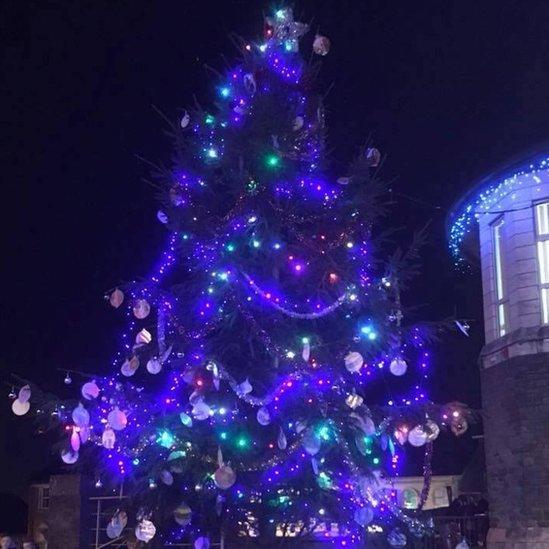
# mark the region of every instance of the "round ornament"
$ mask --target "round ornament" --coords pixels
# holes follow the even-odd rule
[[[162,364],[158,358],[156,357],[152,357],[154,358],[149,359],[146,365],[146,368],[149,373],[155,375],[159,373],[162,369]]]
[[[461,436],[462,435],[467,431],[468,427],[468,422],[463,418],[459,419],[459,420],[452,422],[451,427],[452,432],[457,436]]]
[[[341,185],[348,185],[350,182],[350,177],[340,177],[337,179],[337,183]]]
[[[236,480],[236,474],[230,466],[226,465],[222,465],[214,472],[214,482],[217,487],[224,490],[229,488],[233,485]]]
[[[157,213],[157,220],[163,224],[167,224],[169,220],[166,214],[161,210],[160,209]]]
[[[148,344],[152,341],[152,337],[149,331],[145,329],[143,329],[136,335],[135,342],[138,345],[143,345]]]
[[[138,319],[144,319],[149,315],[150,311],[150,306],[147,300],[141,298],[136,300],[133,307],[133,312],[134,316]]]
[[[344,361],[346,369],[350,372],[354,373],[359,372],[362,367],[364,363],[363,357],[360,353],[356,352],[349,352],[345,357]]]
[[[116,431],[122,430],[126,427],[127,423],[127,417],[125,413],[120,410],[118,406],[115,406],[113,410],[109,413],[107,418],[109,426]]]
[[[400,426],[395,429],[394,436],[397,441],[402,445],[406,443],[408,439],[408,428],[405,426]]]
[[[437,439],[440,433],[440,428],[437,423],[436,423],[432,420],[427,420],[425,429],[427,436],[427,442],[431,442]]]
[[[28,412],[30,408],[30,404],[27,400],[27,402],[22,402],[18,399],[15,399],[12,403],[12,410],[14,414],[18,416],[22,416],[26,414]]]
[[[29,385],[24,385],[20,390],[18,394],[18,400],[23,403],[25,403],[29,401],[31,396],[31,389]]]
[[[355,510],[354,519],[356,523],[363,527],[369,524],[373,519],[374,514],[373,510],[370,506],[366,506]]]
[[[310,455],[316,455],[320,451],[321,445],[321,440],[312,428],[308,428],[305,432],[302,441],[303,446],[306,452]]]
[[[102,435],[102,444],[104,448],[109,449],[113,449],[115,444],[116,438],[116,436],[114,430],[110,427],[106,427]]]
[[[187,427],[192,427],[192,419],[189,415],[184,412],[181,412],[180,415],[180,420],[183,425]]]
[[[253,74],[251,73],[246,73],[243,78],[244,86],[248,93],[253,94],[256,92],[257,88],[256,80]]]
[[[395,357],[391,362],[389,368],[391,373],[396,376],[401,376],[405,374],[407,370],[407,365],[406,361],[399,357]]]
[[[408,434],[408,441],[412,446],[416,447],[420,447],[424,445],[427,441],[427,433],[421,425],[419,425],[410,430]]]
[[[61,457],[62,461],[66,464],[73,464],[77,461],[79,456],[78,452],[77,452],[70,450],[63,450],[61,453]]]
[[[304,118],[301,116],[297,116],[294,120],[292,126],[293,131],[298,131],[303,127],[304,123]]]
[[[371,147],[373,148],[368,148],[366,151],[366,158],[370,167],[377,167],[379,164],[381,160],[381,155],[380,151],[376,148]]]
[[[88,411],[84,407],[80,402],[77,407],[72,411],[72,419],[75,425],[81,427],[89,425],[90,420],[90,416]]]
[[[121,373],[126,377],[130,377],[134,375],[139,366],[139,359],[136,355],[128,359],[127,358],[121,367]]]
[[[387,537],[387,542],[393,547],[398,548],[405,547],[407,542],[406,535],[398,528],[396,528],[391,531]]]
[[[204,536],[201,536],[196,539],[194,543],[194,549],[209,549],[210,547],[210,539]]]
[[[94,399],[98,397],[100,391],[98,386],[95,381],[91,381],[86,383],[82,386],[81,393],[86,400],[90,400]]]
[[[186,129],[190,122],[190,117],[189,113],[185,110],[184,111],[180,121],[180,125],[182,129]]]
[[[170,472],[166,470],[162,470],[160,473],[160,478],[165,485],[170,486],[173,484],[174,480],[173,476]]]
[[[112,307],[117,308],[123,303],[124,299],[124,294],[120,289],[116,288],[110,295],[109,298],[109,302]]]
[[[143,520],[135,527],[135,535],[138,540],[148,543],[154,536],[156,532],[156,527],[151,521],[147,520]]]
[[[205,401],[200,400],[194,405],[191,413],[196,420],[201,421],[208,419],[211,415],[211,409],[209,405],[204,402]]]
[[[319,55],[324,56],[328,54],[331,46],[330,41],[326,36],[316,35],[313,44],[313,50],[315,54]]]
[[[179,525],[184,527],[190,524],[192,516],[192,511],[190,507],[185,502],[181,502],[176,508],[173,513],[175,522]]]
[[[370,455],[372,452],[372,443],[371,439],[367,436],[360,432],[355,433],[355,444],[360,453],[364,456]]]
[[[268,410],[266,407],[262,407],[258,410],[257,415],[257,420],[259,424],[265,426],[269,424],[270,422],[270,415]]]

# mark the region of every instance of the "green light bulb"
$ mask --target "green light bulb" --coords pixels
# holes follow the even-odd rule
[[[278,167],[280,164],[280,159],[281,158],[276,155],[272,154],[267,156],[266,161],[268,167],[274,168]]]

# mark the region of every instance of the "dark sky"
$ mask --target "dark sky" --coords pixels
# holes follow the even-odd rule
[[[216,2],[180,1],[105,1],[7,0],[0,5],[2,97],[2,258],[0,366],[4,379],[13,371],[63,391],[61,367],[105,371],[117,344],[117,324],[102,298],[104,291],[121,281],[145,274],[155,262],[165,235],[155,218],[154,190],[142,181],[149,169],[135,157],[168,161],[171,143],[163,136],[164,124],[151,106],[155,105],[172,118],[197,96],[205,106],[213,100],[212,87],[203,64],[224,68],[223,55],[234,60],[237,54],[228,37],[230,31],[253,38],[261,33],[262,12],[272,6],[256,0]],[[370,134],[387,158],[385,175],[395,179],[394,190],[415,200],[397,198],[392,222],[406,234],[430,220],[430,242],[424,253],[424,270],[412,297],[432,319],[454,314],[481,320],[479,277],[453,272],[444,243],[444,218],[453,200],[476,178],[498,163],[546,138],[549,126],[549,3],[545,0],[424,0],[415,3],[380,0],[303,0],[296,5],[296,14],[333,40],[321,74],[326,89],[333,84],[327,99],[330,145],[337,160],[349,161]],[[470,340],[455,338],[444,343],[438,351],[433,393],[440,400],[458,399],[480,406],[476,358],[482,342],[482,324],[475,322]],[[0,400],[0,459],[7,466],[33,471],[45,455],[29,444],[30,429],[10,417],[8,398]],[[2,474],[0,490],[13,488],[16,482]],[[451,446],[459,459],[469,454]]]

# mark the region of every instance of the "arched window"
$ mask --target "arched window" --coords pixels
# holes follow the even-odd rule
[[[542,324],[549,324],[549,200],[535,205],[537,248],[538,263],[539,269],[540,291],[541,308]]]

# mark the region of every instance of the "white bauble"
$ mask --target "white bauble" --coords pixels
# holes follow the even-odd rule
[[[420,447],[424,445],[427,441],[427,434],[425,430],[419,425],[410,430],[408,434],[408,441],[412,446],[416,447]]]
[[[401,376],[405,374],[408,366],[405,360],[399,357],[395,357],[391,362],[389,368],[391,373],[396,376]]]
[[[304,124],[304,120],[302,116],[297,116],[294,120],[292,125],[292,129],[295,131],[299,131],[303,126]]]
[[[238,385],[237,390],[238,394],[242,395],[246,395],[252,392],[253,388],[247,377],[243,382]]]
[[[194,549],[209,549],[210,547],[210,542],[209,538],[202,536],[196,539],[194,543]]]
[[[431,442],[437,439],[440,433],[440,428],[437,423],[436,423],[432,420],[427,420],[426,424],[427,442]]]
[[[20,416],[24,415],[28,412],[30,408],[30,403],[27,401],[22,403],[19,399],[15,399],[12,404],[12,410],[15,415]]]
[[[18,396],[18,400],[23,403],[25,403],[29,401],[31,396],[31,389],[29,385],[24,385],[20,390]]]
[[[107,449],[113,449],[116,440],[116,436],[114,431],[111,427],[106,427],[102,435],[102,445]]]
[[[112,307],[117,308],[123,303],[124,299],[124,294],[120,289],[116,288],[110,295],[109,298],[109,302]]]
[[[156,532],[156,528],[154,524],[148,520],[143,520],[135,527],[135,534],[137,539],[146,543],[147,543],[154,537]]]
[[[82,386],[81,393],[83,397],[87,400],[91,400],[98,397],[100,391],[98,386],[95,381],[91,381],[86,383]]]
[[[160,473],[160,478],[165,485],[170,486],[173,484],[174,480],[173,476],[170,472],[166,470],[162,470]]]
[[[236,480],[236,474],[230,466],[226,465],[222,465],[214,472],[214,482],[217,487],[224,490],[229,488],[233,485]]]
[[[191,412],[193,416],[196,420],[201,421],[208,419],[212,415],[210,406],[201,400],[196,402]]]
[[[80,402],[77,407],[72,411],[72,419],[75,425],[81,427],[89,425],[90,420],[90,416],[88,411],[84,407]]]
[[[181,502],[177,508],[173,511],[174,519],[178,525],[182,526],[186,526],[191,523],[192,513],[192,509],[188,506],[186,502]]]
[[[320,451],[321,445],[321,440],[312,428],[308,428],[305,432],[302,441],[303,446],[306,452],[310,455],[316,455]]]
[[[373,519],[374,514],[373,510],[370,506],[366,506],[355,510],[354,519],[359,525],[364,527],[370,523]]]
[[[258,411],[256,416],[259,424],[265,426],[269,424],[270,422],[270,415],[268,409],[265,407],[261,407]]]
[[[135,342],[138,345],[144,345],[149,344],[152,340],[152,336],[148,330],[144,329],[143,329],[136,335]]]
[[[190,122],[190,117],[189,113],[185,110],[181,118],[180,123],[181,128],[185,129],[189,124]]]
[[[69,464],[73,464],[77,461],[79,456],[78,452],[76,452],[69,450],[63,450],[61,453],[61,458],[64,463]]]
[[[360,353],[356,352],[349,352],[345,357],[344,361],[346,369],[350,372],[354,373],[359,372],[362,367],[364,363],[363,357]]]
[[[126,359],[121,368],[121,373],[126,377],[130,377],[134,375],[139,366],[139,358],[136,356],[134,356],[130,359]]]
[[[108,423],[113,430],[117,431],[123,430],[127,424],[127,417],[125,413],[120,410],[118,406],[115,406],[113,410],[109,413],[107,419],[108,419]]]
[[[154,375],[159,373],[162,369],[162,364],[158,358],[156,357],[152,357],[154,358],[149,359],[146,365],[146,368],[149,373]]]
[[[143,319],[147,317],[150,313],[151,308],[149,304],[146,299],[141,298],[136,300],[133,307],[133,312],[134,316],[138,319]]]

